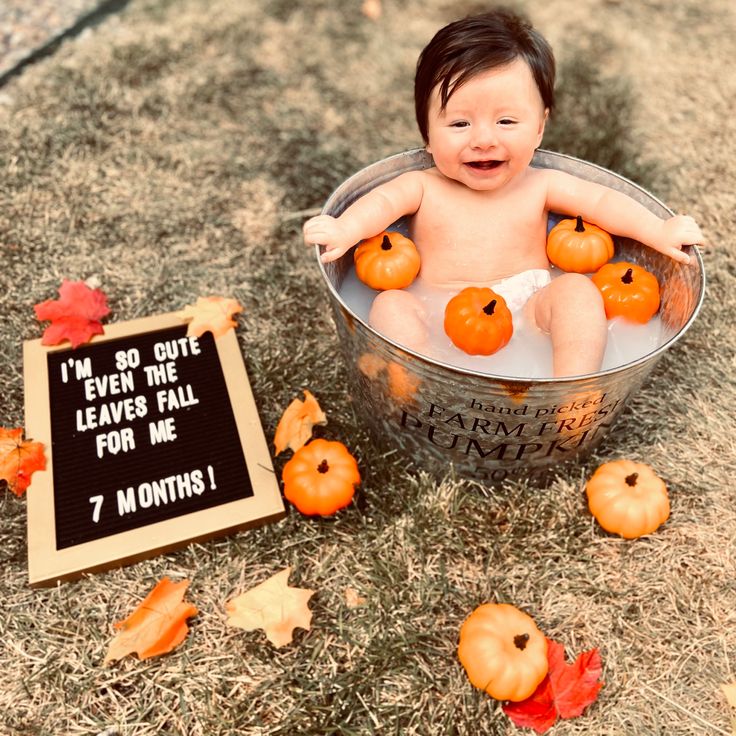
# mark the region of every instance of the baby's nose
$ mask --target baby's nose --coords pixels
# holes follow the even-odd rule
[[[497,140],[495,131],[492,125],[475,125],[473,131],[471,142],[472,147],[476,149],[486,149],[491,148],[496,145]]]

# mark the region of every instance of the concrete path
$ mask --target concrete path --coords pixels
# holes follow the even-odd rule
[[[85,27],[94,23],[98,18],[123,7],[128,0],[3,0],[0,4],[0,86],[30,62],[52,51],[61,39],[78,33]]]

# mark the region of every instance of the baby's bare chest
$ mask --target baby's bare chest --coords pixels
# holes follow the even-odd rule
[[[531,268],[543,268],[547,266],[545,250],[546,234],[546,213],[543,198],[533,190],[502,197],[484,197],[475,192],[457,191],[453,188],[435,187],[427,192],[419,209],[412,218],[411,233],[420,251],[423,275],[432,282],[465,280],[472,281],[488,281],[504,277]]]

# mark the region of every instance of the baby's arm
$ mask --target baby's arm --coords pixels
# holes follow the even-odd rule
[[[679,215],[663,220],[628,196],[607,187],[584,180],[560,171],[547,170],[547,206],[549,210],[563,214],[576,215],[612,233],[637,240],[682,263],[689,263],[691,258],[681,250],[683,245],[701,243],[703,238],[700,228],[692,217]]]
[[[402,216],[415,213],[421,203],[423,191],[422,180],[424,175],[418,171],[412,171],[403,174],[375,188],[355,202],[337,218],[327,215],[320,215],[312,218],[305,223],[303,229],[306,244],[321,244],[327,249],[321,255],[322,262],[326,263],[337,259],[359,241],[379,233]]]

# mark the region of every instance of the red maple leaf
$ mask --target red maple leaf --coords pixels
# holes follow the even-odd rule
[[[68,339],[74,348],[89,341],[95,334],[102,334],[104,330],[99,320],[110,312],[105,294],[99,289],[92,289],[82,281],[72,282],[65,279],[60,287],[58,300],[47,300],[34,306],[37,318],[41,321],[50,320],[51,324],[45,330],[42,337],[42,345],[56,345]]]
[[[581,715],[585,708],[595,701],[603,683],[598,680],[603,669],[598,649],[593,649],[579,655],[574,664],[566,664],[564,654],[564,646],[548,639],[548,648],[547,653],[549,665],[548,674],[530,697],[523,701],[506,703],[503,707],[504,711],[517,726],[531,728],[541,735],[552,727],[558,718],[572,718]]]

